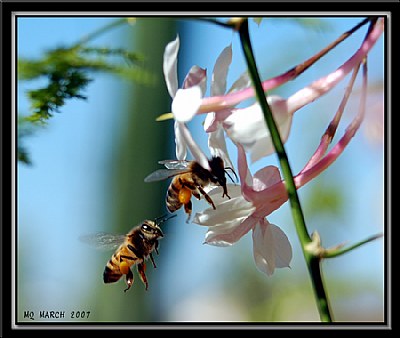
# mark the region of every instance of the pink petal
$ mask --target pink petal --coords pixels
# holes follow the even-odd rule
[[[261,180],[263,185],[268,187],[263,190],[256,191],[253,187],[254,181],[248,169],[246,155],[243,148],[239,145],[237,145],[238,153],[238,163],[239,175],[241,183],[242,193],[245,199],[252,202],[256,206],[256,210],[253,214],[254,217],[264,218],[284,204],[288,199],[286,188],[282,180],[272,183],[278,179],[278,174],[273,167],[268,169],[262,170],[258,173],[258,182],[255,183],[259,186]]]
[[[239,144],[237,144],[238,156],[238,164],[239,176],[241,184],[241,186],[244,198],[250,201],[251,201],[251,195],[246,194],[249,192],[251,194],[253,191],[252,187],[253,181],[252,175],[251,174],[248,168],[246,154],[243,147]]]
[[[281,176],[278,168],[274,166],[270,165],[272,166],[267,166],[263,168],[256,172],[253,178],[253,189],[256,191],[261,191],[281,181]]]
[[[195,65],[190,70],[186,76],[182,87],[183,89],[187,89],[194,86],[199,86],[201,89],[202,97],[204,96],[206,89],[207,81],[206,70],[200,67]]]

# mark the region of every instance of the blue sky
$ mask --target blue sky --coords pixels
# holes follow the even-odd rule
[[[34,164],[31,168],[18,163],[18,258],[29,266],[28,271],[19,271],[19,294],[36,308],[51,307],[55,304],[68,304],[71,297],[76,299],[89,292],[94,282],[89,278],[99,273],[96,258],[76,240],[81,234],[105,230],[107,226],[106,188],[103,184],[105,172],[100,169],[107,166],[108,154],[117,144],[118,132],[124,122],[124,115],[115,103],[129,95],[123,82],[111,75],[97,75],[87,90],[88,101],[73,100],[51,119],[49,126],[27,140],[26,145]],[[383,145],[372,146],[360,131],[334,166],[321,176],[329,182],[331,174],[344,189],[347,204],[345,216],[337,222],[331,219],[326,222],[331,226],[337,226],[336,237],[325,239],[326,247],[346,241],[350,243],[383,231]],[[289,22],[282,21],[272,24],[264,21],[258,28],[253,23],[251,29],[256,55],[263,78],[271,77],[292,67],[325,46],[341,33],[359,22],[360,18],[331,19],[333,28],[323,31],[311,31]],[[40,57],[45,50],[63,44],[68,45],[109,22],[111,18],[19,18],[18,20],[18,57]],[[252,259],[250,238],[246,238],[234,248],[222,249],[201,245],[206,231],[201,227],[190,225],[180,232],[186,237],[181,249],[169,255],[173,261],[186,259],[182,252],[198,249],[190,259],[193,265],[199,268],[178,280],[174,277],[179,271],[173,262],[168,267],[170,273],[165,280],[175,289],[189,295],[192,291],[217,292],[203,283],[208,270],[217,268],[224,272],[224,261],[229,260],[233,250],[242,250],[248,253],[250,263]],[[233,61],[228,79],[228,87],[245,69],[238,38],[233,32],[202,23],[187,25],[182,37],[181,50],[186,49],[184,60],[179,60],[181,83],[190,66],[197,64],[211,72],[215,61],[222,49],[231,43],[233,47]],[[322,100],[296,114],[292,132],[286,146],[294,172],[300,170],[315,148],[299,147],[301,143],[316,145],[343,92],[343,86],[333,92],[332,98]],[[327,274],[356,274],[375,281],[377,288],[383,289],[383,241],[379,240],[340,258],[326,262]],[[360,33],[325,59],[320,66],[313,67],[297,81],[288,85],[281,95],[292,93],[337,67],[348,58],[365,33]],[[277,271],[282,276],[289,276],[304,268],[298,249],[298,241],[292,225],[288,204],[269,217],[269,222],[282,226],[296,251],[290,271]],[[383,75],[382,37],[370,55],[369,68],[371,82],[381,79]],[[134,27],[118,28],[98,38],[96,43],[117,48],[126,47],[126,42],[121,34]],[[24,93],[27,88],[35,88],[41,82],[23,83],[17,89],[19,113],[28,113],[29,105]],[[83,267],[88,275],[79,280],[71,273],[81,261],[81,255],[94,260]],[[207,142],[201,135],[201,125],[190,127],[200,145],[206,150]],[[176,308],[182,300],[172,293],[164,299],[166,307]],[[277,164],[276,159],[271,156],[252,167],[253,172],[267,164]],[[317,227],[323,236],[325,230],[319,227],[318,220],[310,220],[310,230]],[[292,51],[289,45],[301,40],[303,48]],[[311,187],[304,187],[299,196],[306,196]],[[67,248],[68,252],[56,255],[50,253],[59,252],[60,247]],[[275,68],[280,62],[287,63],[283,68]],[[211,265],[204,267],[203,260],[208,260]],[[185,216],[181,215],[176,220],[181,223]],[[282,50],[289,53],[283,59]],[[346,123],[337,132],[342,133]],[[223,272],[218,278],[224,280]]]

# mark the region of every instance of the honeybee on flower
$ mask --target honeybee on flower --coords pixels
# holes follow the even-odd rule
[[[237,86],[237,90],[225,92],[226,84],[226,77],[232,57],[230,45],[222,51],[213,69],[211,97],[203,97],[206,74],[202,73],[200,84],[181,89],[178,95],[173,96],[172,111],[175,121],[175,136],[177,156],[182,156],[188,148],[196,159],[205,164],[207,158],[194,140],[186,126],[196,114],[207,114],[204,124],[204,128],[209,140],[209,149],[212,154],[221,154],[230,161],[225,139],[229,137],[237,149],[237,164],[240,180],[240,186],[228,184],[231,199],[225,200],[218,195],[218,187],[208,192],[217,209],[209,208],[195,214],[193,223],[208,227],[204,243],[220,246],[231,246],[251,231],[253,242],[253,253],[256,265],[262,272],[271,275],[276,268],[288,267],[292,258],[292,247],[283,230],[276,225],[269,223],[266,217],[283,205],[288,199],[285,183],[280,176],[279,169],[274,166],[266,166],[252,175],[247,162],[247,154],[253,163],[274,152],[271,136],[265,123],[263,113],[258,102],[242,109],[234,106],[255,93],[249,85],[245,75],[235,82],[233,87]],[[268,96],[267,100],[283,142],[287,141],[290,132],[294,113],[329,92],[351,72],[356,75],[361,64],[383,32],[383,22],[378,20],[368,33],[358,50],[346,61],[334,71],[298,91],[286,99],[278,96]],[[296,189],[300,188],[322,173],[339,157],[358,130],[364,116],[363,107],[349,125],[341,139],[327,152],[328,147],[336,130],[352,87],[352,83],[329,126],[325,132],[314,154],[306,163],[304,167],[294,178]],[[164,72],[168,88],[175,82],[177,56],[179,48],[179,38],[168,44],[164,56]],[[263,82],[264,91],[282,84],[298,75],[289,72]]]

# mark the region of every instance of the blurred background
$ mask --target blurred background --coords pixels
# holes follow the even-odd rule
[[[295,230],[288,202],[267,218],[284,230],[293,246],[292,268],[278,269],[270,278],[256,269],[250,233],[233,247],[223,248],[203,245],[206,229],[195,224],[186,224],[183,209],[177,212],[178,216],[163,225],[164,237],[160,242],[159,255],[154,255],[157,269],[148,264],[149,291],[145,290],[136,272],[134,286],[124,294],[125,283],[104,284],[102,278],[104,267],[114,251],[98,251],[78,240],[80,236],[100,232],[124,234],[144,219],[152,219],[165,213],[165,194],[169,182],[143,183],[144,177],[159,167],[157,160],[174,158],[175,150],[172,120],[156,122],[157,116],[170,111],[170,100],[162,73],[163,52],[166,44],[179,34],[181,42],[178,64],[180,85],[191,66],[195,64],[207,69],[209,83],[214,64],[222,49],[232,43],[233,59],[228,78],[228,87],[247,69],[237,34],[213,24],[184,18],[146,17],[122,21],[113,17],[60,17],[20,16],[16,18],[17,58],[40,60],[47,51],[60,47],[68,47],[82,40],[89,46],[129,50],[144,56],[139,64],[128,64],[127,68],[137,69],[136,77],[98,71],[90,74],[91,79],[84,93],[88,100],[70,99],[42,126],[20,140],[32,164],[18,163],[16,168],[17,220],[15,231],[16,321],[32,323],[24,315],[25,311],[34,311],[36,321],[109,323],[252,322],[311,322],[319,320],[310,280]],[[370,88],[367,116],[360,130],[337,161],[321,175],[298,191],[309,231],[319,231],[325,248],[342,243],[349,245],[384,231],[385,183],[383,115],[385,45],[382,36],[368,56]],[[382,322],[385,318],[386,301],[385,254],[385,239],[380,238],[340,257],[323,261],[322,270],[335,321],[351,322]],[[264,19],[260,25],[250,21],[250,33],[261,77],[266,79],[282,73],[313,55],[364,18],[342,16],[313,18],[279,17]],[[347,80],[331,92],[295,114],[291,135],[285,145],[293,172],[298,173],[315,150],[342,97]],[[363,27],[297,79],[272,92],[286,98],[313,81],[333,71],[352,55],[361,43],[367,28]],[[45,86],[49,80],[43,77],[32,80],[19,79],[17,86],[18,116],[27,116],[33,111],[26,92]],[[359,86],[358,82],[334,141],[338,140],[356,113]],[[203,116],[198,116],[189,125],[194,137],[208,155],[207,140],[202,129]],[[66,315],[62,320],[39,318],[39,311],[65,311]],[[275,154],[251,165],[252,173],[269,164],[278,165]],[[70,311],[90,311],[89,318],[69,319]],[[206,207],[205,203],[194,201],[194,213]],[[236,164],[236,151],[228,141],[232,161]]]

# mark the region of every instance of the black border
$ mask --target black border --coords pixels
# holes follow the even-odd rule
[[[143,12],[162,12],[173,18],[175,12],[179,17],[181,12],[189,12],[204,16],[204,13],[214,13],[208,16],[239,16],[246,12],[311,12],[336,12],[339,16],[341,12],[350,12],[383,11],[394,12],[398,8],[399,2],[395,0],[389,1],[358,0],[348,1],[344,0],[320,2],[316,0],[300,1],[287,0],[277,1],[272,1],[264,0],[243,2],[238,0],[224,0],[214,1],[210,0],[198,1],[177,0],[173,1],[169,1],[165,0],[161,1],[148,1],[120,0],[115,2],[103,0],[95,1],[96,0],[83,1],[75,0],[54,2],[50,0],[35,1],[3,0],[2,7],[10,13],[18,11],[31,12],[47,12],[62,11],[85,12],[91,13],[98,12],[115,12],[130,11],[138,13]],[[224,8],[225,3],[229,3],[229,8]],[[222,7],[217,6],[220,3]]]
[[[1,140],[2,157],[12,159],[12,151],[7,142],[11,140],[12,122],[8,114],[12,107],[10,88],[8,84],[12,83],[11,53],[5,52],[11,50],[13,43],[11,33],[12,13],[17,12],[42,12],[79,12],[79,14],[98,12],[121,12],[126,11],[143,12],[152,12],[159,6],[156,12],[164,12],[173,17],[173,12],[177,13],[176,17],[181,17],[180,12],[191,12],[191,8],[205,8],[208,1],[196,2],[187,6],[187,1],[166,2],[162,1],[132,2],[133,1],[106,2],[96,1],[95,10],[92,2],[53,2],[49,0],[40,2],[6,1],[0,4],[1,18],[2,25],[1,30],[1,75],[0,79],[2,110],[5,114],[0,114],[3,140]],[[0,327],[0,336],[5,336],[6,330],[26,331],[25,329],[34,329],[45,326],[51,330],[63,328],[100,329],[107,331],[117,325],[123,329],[132,329],[135,323],[96,322],[72,323],[46,323],[42,322],[28,323],[18,323],[21,329],[13,329],[11,325],[11,314],[8,310],[8,304],[11,310],[11,281],[8,277],[13,273],[10,260],[12,233],[8,226],[11,222],[13,214],[12,208],[8,209],[2,206],[0,210],[3,217],[4,230],[1,226],[0,235],[2,240],[1,269],[2,284],[0,285],[1,299],[0,311],[3,317],[3,327]],[[361,1],[362,5],[358,2],[330,2],[320,3],[291,1],[289,12],[311,12],[319,11],[328,12],[332,11],[336,13],[359,11],[363,12],[374,11],[385,11],[390,12],[393,36],[397,32],[398,28],[396,24],[399,18],[397,11],[399,7],[399,2],[371,2]],[[152,323],[139,322],[135,324],[142,329],[148,330],[171,329],[218,329],[229,330],[236,325],[235,329],[282,329],[280,323],[249,323],[245,322],[225,323]],[[258,1],[242,3],[230,0],[228,13],[232,15],[255,11],[284,12],[288,10],[288,1],[276,2]],[[2,170],[1,174],[2,198],[10,190],[10,197],[14,188],[11,178],[9,185],[6,178],[13,175],[9,162],[2,159]],[[321,329],[325,325],[320,323],[283,323],[289,329]],[[386,168],[385,187],[391,187],[391,147],[385,149],[385,158]],[[344,330],[353,328],[357,329],[357,323],[332,323],[329,328]],[[399,58],[393,54],[397,52],[393,46],[391,51],[393,71],[391,77],[395,77],[398,72],[395,61]],[[388,132],[386,136],[386,144],[390,146],[391,136],[391,117],[384,122]],[[359,323],[365,329],[372,330],[383,323]],[[391,210],[391,191],[386,191],[385,200],[389,213]],[[212,11],[212,16],[226,15],[227,11]],[[391,259],[385,262],[385,272],[387,277]],[[386,105],[394,110],[393,103],[387,101],[391,98],[386,96]],[[391,242],[391,238],[384,237],[386,249]],[[391,214],[385,213],[385,222],[391,221]],[[11,212],[10,223],[5,219],[8,214],[6,210]],[[385,298],[387,298],[387,288],[391,282],[386,280]],[[385,312],[385,323],[388,324],[388,314]],[[390,326],[382,326],[379,331],[383,329],[391,329]],[[217,7],[214,1],[209,1],[213,3],[210,9]],[[18,200],[14,195],[15,208]],[[385,34],[386,44],[390,38]],[[198,14],[204,16],[205,10]],[[15,162],[15,180],[17,166]],[[338,10],[339,5],[345,9]],[[68,16],[73,13],[59,16]],[[99,16],[108,16],[100,13]],[[9,314],[10,319],[6,318]]]

